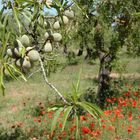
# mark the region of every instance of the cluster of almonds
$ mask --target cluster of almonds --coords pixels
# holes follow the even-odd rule
[[[63,18],[61,18],[57,21],[54,22],[53,27],[53,28],[57,30],[58,29],[60,29],[61,25],[62,24],[67,25],[69,23],[69,19],[73,19],[74,17],[74,12],[71,10],[65,10],[64,13],[65,14],[61,17]]]
[[[53,41],[56,42],[60,42],[62,39],[62,35],[59,33],[55,33],[49,34],[47,31],[44,36],[46,38],[44,39],[48,41],[46,43],[44,46],[42,51],[45,52],[49,53],[50,52],[53,50],[51,42]],[[74,17],[74,12],[71,10],[65,10],[64,12],[64,16],[63,14],[62,19],[61,18],[57,21],[54,22],[53,27],[53,28],[57,30],[58,28],[59,30],[61,26],[59,26],[63,23],[65,25],[67,25],[69,23],[69,19],[73,19]]]
[[[17,66],[24,69],[28,69],[32,67],[33,63],[39,60],[40,55],[38,51],[36,50],[35,46],[31,47],[30,46],[30,41],[28,36],[27,35],[23,35],[20,39],[16,39],[15,46],[14,44],[14,48],[11,48],[7,49],[7,56],[8,56],[14,59],[14,61],[16,65]],[[61,41],[62,39],[62,35],[60,33],[56,33],[50,34],[47,32],[46,31],[45,35],[44,35],[46,40],[48,40],[43,47],[42,50],[44,53],[48,53],[52,52],[53,48],[52,49],[52,45],[49,39],[49,38],[54,41],[57,42]]]
[[[30,47],[30,41],[28,36],[27,35],[23,35],[20,39],[16,39],[15,45],[14,48],[11,48],[7,49],[7,54],[8,56],[13,58],[15,62],[16,66],[28,69],[31,68],[31,67],[33,63],[34,62],[38,61],[40,56],[39,55],[38,51],[34,48],[36,47]]]
[[[28,69],[32,67],[33,63],[39,60],[40,56],[39,52],[37,51],[35,46],[31,47],[30,44],[30,40],[28,36],[27,35],[23,35],[21,38],[17,39],[16,40],[14,47],[15,48],[11,48],[7,49],[7,56],[13,58],[16,65],[17,66],[24,69]],[[60,42],[62,39],[62,35],[59,33],[50,33],[46,32],[44,35],[46,42],[42,49],[42,52],[47,53],[48,53],[52,52],[53,48],[52,45],[52,41],[56,42]],[[56,21],[53,25],[54,29],[59,29],[61,24],[64,23],[65,25],[68,24],[69,20],[70,19],[74,18],[74,12],[71,10],[65,10],[63,17],[58,21]]]

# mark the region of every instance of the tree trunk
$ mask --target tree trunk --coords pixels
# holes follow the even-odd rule
[[[87,55],[86,53],[85,59],[89,59],[87,58],[91,59],[92,57],[93,50],[91,48],[87,47],[86,49],[87,51]]]
[[[100,57],[100,69],[98,77],[99,84],[98,85],[97,98],[97,102],[99,106],[103,109],[105,106],[106,99],[109,95],[110,87],[110,78],[111,68],[109,64],[111,60],[111,57],[103,55],[101,56]]]
[[[67,46],[65,43],[64,45],[63,51],[66,55],[68,53]]]
[[[80,48],[78,53],[77,56],[81,56],[83,53],[84,45],[82,44],[80,44]]]

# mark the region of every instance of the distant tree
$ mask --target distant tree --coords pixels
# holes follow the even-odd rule
[[[92,40],[92,50],[95,57],[99,59],[100,65],[99,73],[98,78],[99,83],[98,87],[97,96],[97,101],[100,107],[103,108],[106,100],[107,96],[109,96],[110,88],[110,74],[113,68],[113,64],[118,58],[118,53],[120,49],[124,46],[128,46],[128,50],[133,52],[133,54],[138,52],[139,48],[139,32],[136,32],[136,30],[140,31],[138,27],[139,23],[138,17],[136,19],[136,15],[138,16],[140,3],[139,1],[129,0],[131,1],[123,0],[125,1],[115,0],[117,1],[109,0],[98,0],[100,1],[86,0],[88,1],[79,0],[77,3],[79,7],[83,13],[83,23],[84,25],[79,26],[80,31],[79,29],[78,35],[82,37],[81,42],[81,46],[80,48],[79,55],[82,54],[82,50],[85,43],[87,46],[88,34],[89,36],[90,31],[94,29]],[[85,32],[88,30],[89,32]]]

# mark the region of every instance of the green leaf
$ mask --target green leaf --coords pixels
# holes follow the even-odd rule
[[[71,95],[72,100],[76,103],[78,99],[81,94],[79,92],[80,83],[80,79],[82,71],[82,69],[80,69],[77,82],[76,84],[72,84],[73,89],[72,96]]]
[[[92,104],[92,103],[84,101],[84,103],[98,112],[98,114],[99,114],[103,115],[104,114],[102,110],[98,107],[97,106]]]
[[[101,114],[100,115],[100,111],[96,110],[93,104],[92,107],[87,104],[87,102],[79,102],[76,104],[82,107],[82,108],[88,112],[96,119],[98,119],[99,118]]]
[[[22,47],[21,53],[22,59],[24,57],[26,52],[26,48],[24,47]]]
[[[58,110],[58,107],[51,107],[53,108],[49,108],[48,107],[47,112],[54,111]]]
[[[15,73],[14,73],[12,68],[7,64],[5,64],[5,68],[8,72],[10,76],[14,79],[18,80],[16,76],[15,77]]]
[[[71,111],[73,107],[74,106],[68,106],[64,111],[63,121],[62,128],[62,132],[64,130],[66,123],[66,122]]]
[[[132,16],[139,17],[140,17],[140,12],[136,12],[132,14]]]
[[[26,12],[21,12],[21,13],[25,18],[25,20],[26,18],[29,23],[31,22],[31,17],[29,17],[24,13]]]
[[[39,8],[39,7],[35,2],[34,6],[34,10],[33,17],[31,21],[33,22],[37,21],[38,17],[39,12],[38,14]]]
[[[52,111],[59,110],[57,109],[61,108],[65,106],[62,104],[56,104],[52,106],[48,108],[47,107],[47,112]]]
[[[79,134],[79,119],[77,115],[76,118],[76,140],[78,140],[80,135]]]
[[[105,116],[103,111],[98,107],[97,106],[92,104],[93,103],[85,102],[85,104],[86,104],[92,108],[97,112],[98,112],[99,115],[103,117],[104,117],[105,120],[109,123],[111,123],[109,119]]]
[[[11,67],[15,72],[17,74],[26,82],[27,80],[23,74],[24,73],[20,72],[19,68],[18,70],[14,65],[9,65],[9,67]]]
[[[6,40],[2,42],[4,42],[2,48],[2,58],[3,58],[5,54],[8,41],[10,36],[10,31],[6,37]]]
[[[21,35],[21,26],[20,22],[18,18],[18,13],[16,9],[17,8],[13,8],[14,16],[18,26],[19,32]]]
[[[59,0],[55,0],[54,2],[58,7],[63,9],[63,7],[60,1]]]
[[[80,78],[81,80],[80,76],[81,78],[82,69],[80,69],[78,78],[76,86],[76,92],[78,92],[80,85]]]
[[[3,25],[6,26],[8,21],[9,15],[10,14],[5,14],[4,17]]]
[[[55,112],[53,122],[52,120],[51,132],[51,136],[55,128],[56,124],[61,112],[63,111],[63,108],[60,108]]]
[[[3,82],[4,76],[4,67],[2,66],[0,70],[1,70],[0,73],[0,85],[2,92],[3,96],[5,92],[4,80]]]
[[[73,0],[73,1],[81,12],[85,15],[87,16],[87,13],[86,12],[80,5],[76,0]]]
[[[4,8],[3,6],[2,9],[0,11],[0,19],[1,17],[2,16],[5,9]]]
[[[20,4],[26,3],[25,2],[29,4],[34,4],[34,0],[18,0],[16,1]]]

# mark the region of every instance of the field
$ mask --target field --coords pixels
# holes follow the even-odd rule
[[[46,113],[46,111],[49,106],[59,102],[59,99],[51,89],[44,83],[42,75],[39,72],[29,78],[27,82],[20,80],[19,81],[9,80],[6,81],[6,95],[4,96],[0,95],[0,140],[29,140],[33,140],[66,139],[73,140],[75,135],[76,127],[74,120],[70,121],[65,130],[61,133],[61,115],[58,125],[55,131],[51,137],[50,132],[50,128],[53,116],[53,112]],[[130,58],[126,56],[124,57],[122,56],[123,61],[122,61],[125,66],[125,71],[121,71],[121,76],[127,79],[128,84],[132,83],[131,88],[127,86],[121,89],[120,93],[125,93],[129,91],[130,95],[129,95],[124,98],[118,98],[113,101],[112,99],[108,100],[108,106],[104,112],[107,117],[112,121],[108,122],[102,118],[100,119],[101,123],[95,120],[88,114],[81,115],[80,118],[81,122],[79,130],[80,130],[80,135],[83,140],[92,140],[96,139],[101,140],[136,140],[140,139],[140,116],[139,112],[140,104],[140,90],[139,84],[140,80],[140,58]],[[97,77],[99,66],[97,61],[93,62],[93,64],[90,64],[85,60],[81,57],[77,65],[67,65],[63,70],[58,69],[55,73],[50,73],[49,80],[58,88],[61,93],[66,94],[70,94],[72,88],[72,84],[76,83],[80,69],[82,69],[81,79],[80,84],[80,93],[84,93],[88,88],[92,88],[93,92],[97,90]],[[114,70],[112,77],[118,78],[118,72]],[[120,103],[124,102],[125,100],[125,104],[120,105]],[[137,92],[138,96],[133,94]],[[121,90],[125,88],[125,91]]]

